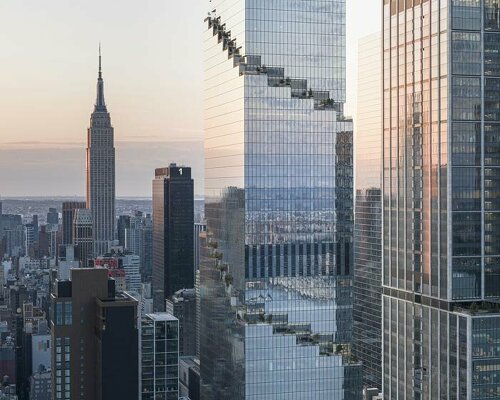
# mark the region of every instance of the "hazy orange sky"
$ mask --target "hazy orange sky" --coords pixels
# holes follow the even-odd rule
[[[202,194],[202,148],[198,143],[191,147],[168,142],[202,141],[202,95],[203,77],[201,36],[204,29],[203,20],[209,0],[91,0],[79,1],[57,0],[0,0],[0,195],[10,196],[31,195],[82,195],[84,191],[84,151],[87,127],[95,98],[98,42],[102,42],[105,97],[115,130],[117,153],[117,196],[150,195],[151,179],[154,168],[175,161],[193,165],[197,184],[196,192]],[[376,30],[380,24],[379,0],[348,0],[348,112],[354,109],[356,53],[358,38]]]

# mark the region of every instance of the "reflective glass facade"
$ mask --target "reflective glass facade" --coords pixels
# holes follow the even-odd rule
[[[200,269],[201,319],[201,362],[202,398],[207,399],[357,399],[360,395],[360,367],[351,356],[352,320],[352,223],[352,122],[342,115],[345,96],[345,1],[217,0],[211,2],[205,35],[206,107],[205,145],[206,159],[206,206],[207,232]]]
[[[382,273],[382,246],[381,242],[382,226],[381,200],[382,126],[382,69],[381,34],[377,33],[362,39],[359,44],[358,53],[358,79],[357,116],[355,132],[355,154],[356,172],[355,187],[354,276],[354,307],[353,352],[363,365],[363,382],[366,387],[381,389],[381,369]]]
[[[473,362],[467,350],[475,331],[472,322],[478,313],[500,298],[498,278],[500,231],[498,220],[500,186],[496,183],[498,168],[496,134],[500,120],[496,60],[500,42],[497,32],[499,0],[384,0],[383,55],[384,90],[383,129],[383,341],[384,356],[383,387],[385,398],[433,399],[438,398],[498,398],[499,379],[496,388],[488,387],[489,396],[480,395],[479,382],[472,379]]]

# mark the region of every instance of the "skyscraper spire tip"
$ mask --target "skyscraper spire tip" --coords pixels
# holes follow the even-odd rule
[[[99,41],[99,78],[101,78],[101,71],[102,73],[101,66],[101,44]]]
[[[101,44],[99,41],[99,64],[98,75],[97,88],[97,92],[96,109],[105,110],[106,108],[104,98],[104,92],[102,75],[101,60]]]

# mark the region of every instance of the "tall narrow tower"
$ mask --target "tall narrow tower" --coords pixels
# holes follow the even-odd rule
[[[344,116],[345,88],[345,0],[293,1],[211,0],[205,35],[205,212],[207,227],[200,263],[200,348],[201,398],[208,400],[288,399],[293,400],[356,400],[361,398],[361,365],[350,355],[352,332],[352,242],[353,210],[352,121]]]
[[[104,98],[104,87],[101,68],[101,52],[99,47],[99,69],[97,87],[97,98],[93,113],[91,114],[90,125],[88,129],[86,162],[87,178],[86,194],[87,198],[87,207],[91,210],[93,219],[94,251],[95,256],[100,255],[107,251],[109,244],[114,238],[115,208],[115,163],[114,130],[111,124],[110,116],[107,110]]]

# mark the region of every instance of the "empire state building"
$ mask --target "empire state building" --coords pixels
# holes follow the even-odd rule
[[[111,124],[111,119],[104,100],[104,87],[101,66],[101,53],[99,47],[99,68],[97,86],[97,97],[93,113],[91,115],[87,136],[86,163],[86,194],[87,206],[91,211],[93,222],[94,254],[95,256],[107,253],[110,243],[114,238],[115,210],[115,163],[114,130]]]

